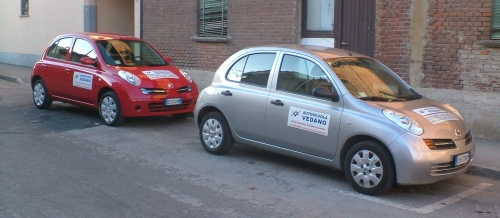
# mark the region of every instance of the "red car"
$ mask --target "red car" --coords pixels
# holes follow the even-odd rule
[[[44,51],[41,60],[36,63],[33,69],[31,77],[31,83],[33,91],[33,99],[36,106],[41,109],[48,109],[54,100],[86,107],[97,109],[103,121],[110,126],[121,125],[126,117],[132,117],[170,115],[180,119],[186,118],[193,111],[198,94],[198,89],[195,83],[188,74],[172,65],[170,57],[165,57],[146,42],[135,37],[115,34],[91,33],[62,34],[53,39]]]

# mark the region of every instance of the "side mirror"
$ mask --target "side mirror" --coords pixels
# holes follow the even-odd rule
[[[168,62],[170,64],[172,62],[172,58],[168,56],[164,56],[164,60]]]
[[[80,59],[80,63],[87,65],[90,65],[97,66],[97,62],[93,59],[88,57],[84,57]]]
[[[338,102],[339,100],[339,96],[336,91],[333,92],[328,89],[328,88],[321,86],[317,86],[319,87],[315,87],[312,92],[313,96],[330,99],[334,102]]]

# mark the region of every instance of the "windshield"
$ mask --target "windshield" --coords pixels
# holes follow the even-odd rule
[[[408,86],[395,74],[387,68],[375,60],[368,58],[336,58],[325,60],[341,80],[350,93],[359,99],[373,101],[405,101],[418,99],[422,97]]]
[[[126,66],[130,67],[145,66],[162,66],[168,64],[164,59],[147,44],[141,41],[126,40],[114,39],[109,40],[105,40],[97,41],[98,46],[101,54],[103,56],[106,63],[113,66]]]

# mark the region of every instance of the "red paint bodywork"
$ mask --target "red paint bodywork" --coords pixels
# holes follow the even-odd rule
[[[123,39],[141,41],[143,40],[130,36],[112,34],[94,33],[76,33],[62,35],[55,38],[49,43],[42,56],[41,60],[37,62],[34,66],[31,77],[32,85],[37,79],[41,78],[45,83],[51,98],[55,100],[91,108],[98,109],[101,95],[111,90],[117,93],[121,104],[123,116],[128,117],[153,116],[175,114],[193,112],[198,95],[198,89],[194,81],[191,82],[185,78],[178,68],[169,63],[167,66],[133,67],[119,67],[106,64],[102,56],[96,43],[96,40],[105,39]],[[73,37],[72,46],[76,38],[84,39],[90,42],[96,52],[97,56],[95,65],[89,64],[89,60],[84,60],[79,63],[70,61],[71,49],[67,52],[65,60],[58,59],[47,56],[48,49],[55,41],[65,37]],[[73,85],[74,72],[86,73],[84,74],[93,75],[91,89],[80,88]],[[147,70],[166,70],[170,71],[178,76],[178,78],[165,78],[152,80],[141,72]],[[141,84],[137,86],[131,84],[117,74],[120,69],[136,75],[141,79]],[[160,88],[166,90],[167,94],[143,94],[139,88]],[[165,99],[170,98],[182,98],[183,106],[164,106]],[[177,93],[179,87],[191,86],[191,92]],[[173,88],[168,86],[169,83],[173,84]],[[162,54],[156,50],[157,54]],[[167,56],[165,59],[170,60]]]

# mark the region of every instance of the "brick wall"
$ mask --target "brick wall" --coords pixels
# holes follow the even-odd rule
[[[453,64],[450,69],[453,73],[446,75],[444,82],[447,82],[446,88],[451,88],[477,91],[496,92],[500,92],[500,49],[484,46],[482,42],[486,40],[490,40],[492,11],[492,0],[472,0],[462,1],[457,0],[453,1],[448,1],[444,4],[435,7],[436,15],[435,22],[441,22],[444,27],[441,32],[436,32],[435,35],[444,35],[448,34],[453,37],[442,36],[449,41],[443,49],[449,49],[453,56],[453,60],[458,60],[457,64]],[[434,83],[432,87],[437,87]],[[449,81],[452,81],[451,85]]]
[[[143,39],[150,43],[165,55],[172,57],[174,65],[184,68],[197,68],[196,53],[196,45],[189,38],[195,35],[197,22],[196,11],[198,5],[197,1],[175,0],[142,0],[142,35]]]
[[[432,2],[430,10],[429,41],[425,55],[429,56],[425,69],[426,87],[469,90],[478,91],[496,92],[500,91],[500,79],[499,66],[500,54],[498,50],[486,47],[481,44],[481,40],[490,40],[491,26],[491,22],[492,0],[436,0]]]
[[[485,47],[482,41],[490,39],[492,0],[428,0],[429,6],[427,13],[428,22],[423,45],[423,61],[420,71],[423,75],[421,83],[421,87],[493,92],[500,92],[500,52],[498,48]],[[410,28],[412,20],[411,7],[414,2],[410,0],[377,0],[377,29],[375,57],[392,69],[408,82],[410,74],[410,57],[411,53]]]
[[[409,82],[410,52],[410,11],[411,1],[407,0],[377,0],[376,9],[376,32],[375,53],[374,57],[387,66],[406,81]]]
[[[407,82],[417,79],[420,87],[495,92],[500,92],[500,52],[498,48],[489,48],[480,42],[490,38],[492,0],[420,0],[428,2],[425,14],[426,27],[423,31],[422,46],[416,48],[411,38],[413,33],[411,27],[414,22],[415,14],[412,10],[416,0],[377,0],[375,57],[392,69]],[[196,32],[198,1],[172,0],[143,0],[143,38],[154,45],[163,53],[172,57],[175,65],[179,67],[214,71],[229,56],[244,47],[265,44],[298,43],[300,36],[300,0],[276,0],[272,1],[262,0],[230,0],[228,7],[228,32],[230,40],[224,43],[204,42],[197,42],[190,39]],[[423,59],[417,63],[411,56],[415,54],[415,49],[422,49]]]
[[[196,35],[198,1],[174,0],[143,0],[143,38],[155,46],[163,53],[173,58],[173,63],[179,67],[214,71],[228,57],[242,48],[255,45],[289,43],[297,43],[299,39],[299,2],[295,0],[256,0],[252,1],[242,0],[230,0],[228,7],[228,34],[231,39],[227,42],[195,42],[189,38]]]

